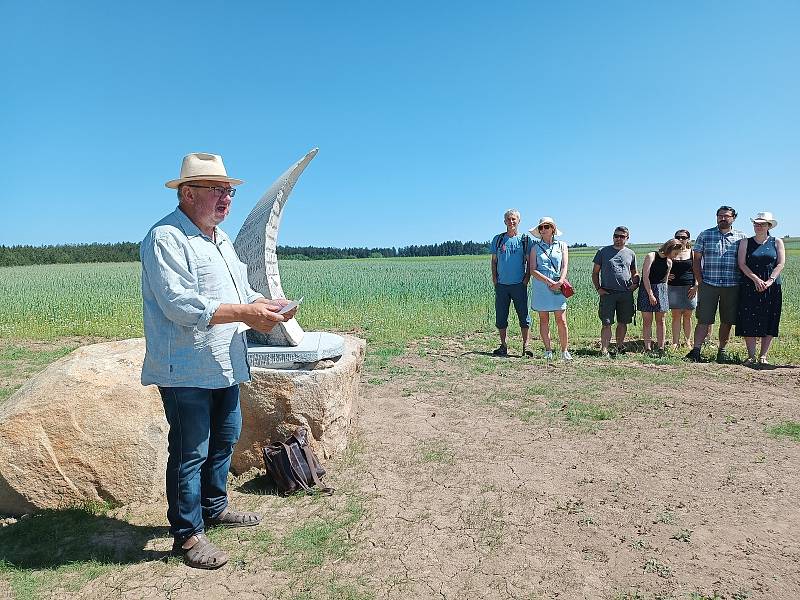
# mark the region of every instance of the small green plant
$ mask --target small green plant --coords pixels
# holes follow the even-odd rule
[[[671,538],[676,540],[688,543],[690,542],[690,538],[692,531],[687,529],[683,529],[671,536]]]
[[[672,576],[672,571],[669,566],[659,562],[656,558],[648,558],[643,567],[644,573],[652,573],[663,578],[668,578]]]
[[[675,523],[675,517],[673,513],[669,511],[665,511],[658,514],[652,523],[656,524],[660,523],[670,525]]]
[[[423,444],[421,451],[421,458],[422,462],[429,463],[452,464],[455,462],[455,452],[442,442],[439,441]]]
[[[355,545],[348,533],[350,528],[363,518],[364,512],[363,504],[358,498],[349,497],[340,513],[316,519],[290,531],[277,545],[277,551],[283,555],[272,564],[276,570],[298,573],[313,567],[319,567],[327,561],[343,559],[350,555]]]
[[[792,421],[786,421],[775,426],[766,428],[767,433],[773,437],[787,437],[795,441],[800,441],[800,422]]]

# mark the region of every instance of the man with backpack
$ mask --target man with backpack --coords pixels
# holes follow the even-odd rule
[[[520,233],[518,229],[522,217],[517,209],[511,209],[504,212],[505,231],[495,236],[491,243],[491,260],[492,280],[495,292],[496,325],[499,331],[500,345],[492,354],[496,356],[508,356],[507,337],[508,319],[512,301],[520,323],[522,341],[522,356],[530,356],[534,355],[527,348],[531,320],[528,307],[527,288],[530,277],[528,266],[528,256],[532,242],[530,235],[526,232]]]

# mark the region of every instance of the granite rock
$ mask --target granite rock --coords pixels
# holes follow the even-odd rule
[[[0,514],[23,514],[39,509],[63,507],[77,502],[102,500],[122,504],[137,500],[153,500],[163,494],[167,448],[168,426],[156,386],[143,387],[139,381],[144,354],[144,339],[129,339],[85,346],[52,364],[28,382],[0,406]]]

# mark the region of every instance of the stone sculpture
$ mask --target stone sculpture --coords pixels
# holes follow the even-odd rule
[[[278,232],[284,207],[297,180],[306,167],[318,152],[318,148],[314,148],[281,175],[266,192],[252,210],[242,226],[234,242],[234,247],[240,260],[248,265],[248,279],[252,288],[270,299],[285,297],[281,284],[276,251]],[[304,335],[303,330],[294,318],[287,322],[278,324],[272,331],[266,334],[252,330],[248,331],[248,341],[271,346],[298,346]]]

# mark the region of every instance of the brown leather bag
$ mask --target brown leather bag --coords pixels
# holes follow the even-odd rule
[[[335,490],[325,483],[323,478],[326,473],[310,446],[308,442],[308,431],[302,427],[298,427],[293,434],[283,442],[274,442],[262,449],[263,457],[267,473],[273,480],[279,493],[286,495],[303,491],[307,493],[322,493],[331,496]]]

